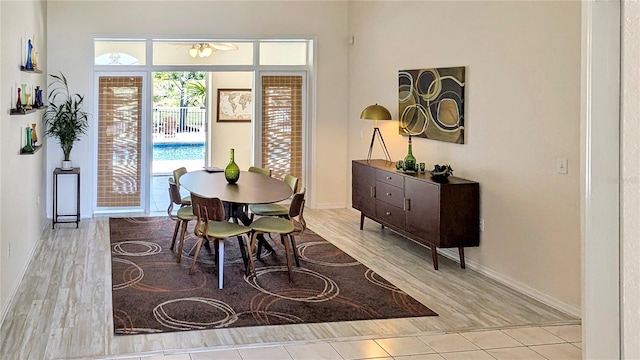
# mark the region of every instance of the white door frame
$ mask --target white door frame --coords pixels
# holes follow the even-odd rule
[[[581,143],[582,251],[582,321],[583,359],[615,359],[621,357],[620,284],[620,165],[620,28],[620,1],[582,1],[582,50]]]

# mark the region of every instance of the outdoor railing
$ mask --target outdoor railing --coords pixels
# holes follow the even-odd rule
[[[158,107],[153,109],[153,140],[175,139],[182,134],[200,133],[204,133],[205,127],[206,108],[192,107]]]

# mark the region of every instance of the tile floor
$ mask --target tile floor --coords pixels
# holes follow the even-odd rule
[[[486,359],[547,359],[551,360],[582,359],[581,342],[581,325],[564,325],[562,326],[528,327],[455,333],[429,334],[416,336],[321,342],[303,344],[293,343],[276,344],[269,346],[251,347],[247,346],[235,348],[182,353],[149,354],[145,356],[122,358],[117,359],[162,360],[277,360],[354,360],[358,359],[401,360],[428,360],[445,359],[449,360]]]

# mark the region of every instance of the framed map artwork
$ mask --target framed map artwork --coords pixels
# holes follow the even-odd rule
[[[217,122],[251,122],[253,106],[252,105],[252,94],[251,89],[217,89]]]

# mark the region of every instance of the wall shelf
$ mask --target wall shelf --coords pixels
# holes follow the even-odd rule
[[[29,110],[24,109],[20,110],[18,110],[14,108],[10,109],[10,115],[26,115],[34,112],[38,110],[42,110],[46,109],[47,106],[41,106],[41,107],[29,109]]]
[[[25,151],[22,147],[20,150],[20,155],[32,155],[34,154],[42,148],[42,145],[38,145],[34,146],[34,151]]]
[[[24,72],[34,73],[41,74],[43,73],[43,71],[38,69],[34,69],[30,70],[25,68],[24,66],[20,66],[20,70]]]

